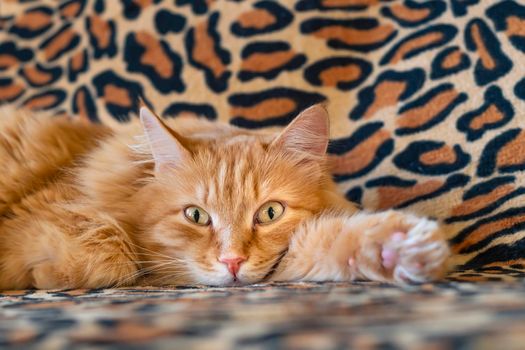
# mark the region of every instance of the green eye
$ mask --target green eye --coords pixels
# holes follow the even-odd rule
[[[256,219],[257,223],[262,224],[267,224],[272,222],[276,220],[281,217],[284,212],[284,206],[280,202],[274,201],[270,201],[263,205],[259,210],[256,215]]]
[[[210,218],[208,213],[201,208],[196,206],[190,206],[190,207],[185,208],[184,213],[187,219],[194,223],[198,225],[205,226],[209,224],[210,222]]]

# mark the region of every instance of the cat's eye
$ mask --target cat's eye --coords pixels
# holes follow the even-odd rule
[[[198,225],[205,226],[210,224],[210,217],[208,213],[201,208],[196,206],[188,206],[184,211],[184,213],[187,219],[193,223],[194,223]]]
[[[260,208],[256,214],[256,222],[260,224],[268,224],[276,220],[283,215],[284,211],[284,206],[279,202],[275,201],[271,201],[266,203]]]

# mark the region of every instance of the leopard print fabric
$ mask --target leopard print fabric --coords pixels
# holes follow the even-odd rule
[[[26,290],[0,293],[0,346],[4,349],[191,349],[250,349],[272,350],[277,349],[310,350],[366,349],[373,350],[398,349],[424,350],[429,349],[522,349],[525,341],[524,323],[525,315],[525,285],[521,283],[461,283],[422,285],[405,290],[372,283],[336,284],[329,283],[265,284],[233,288],[129,288],[102,290],[47,291]]]
[[[127,121],[137,109],[139,97],[165,118],[190,113],[250,128],[286,125],[299,111],[314,103],[329,101],[332,140],[329,150],[334,176],[349,199],[372,209],[401,208],[442,219],[447,226],[456,264],[464,271],[455,273],[457,278],[476,279],[489,271],[522,274],[525,252],[525,174],[525,116],[525,5],[517,1],[441,0],[424,1],[378,0],[217,1],[209,0],[106,0],[30,1],[2,0],[0,7],[0,102],[32,109],[71,114],[90,121],[110,124]]]

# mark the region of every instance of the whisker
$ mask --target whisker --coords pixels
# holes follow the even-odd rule
[[[174,258],[165,254],[163,254],[159,252],[154,251],[138,245],[132,242],[128,242],[132,245],[140,249],[158,256],[160,257],[169,258],[167,259],[171,259]],[[139,254],[143,254],[141,253],[136,253]]]
[[[174,262],[171,260],[133,260],[135,261],[120,262],[108,263],[108,265],[116,266],[117,265],[126,265],[135,264],[140,263],[138,264],[147,263],[157,263],[170,262]]]
[[[172,264],[172,262],[166,262],[164,263],[155,265],[151,267],[143,268],[140,269],[136,271],[125,277],[125,278],[115,285],[116,288],[120,287],[129,281],[133,279],[135,279],[148,273],[150,273],[156,269],[158,270],[161,267],[167,265]]]
[[[137,255],[142,255],[146,258],[153,257],[151,258],[156,257],[165,258],[167,260],[178,261],[182,262],[186,260],[173,256],[168,258],[167,256],[161,256],[150,254],[139,254]]]
[[[119,288],[125,285],[126,285],[127,282],[137,278],[141,276],[145,273],[142,269],[139,269],[139,270],[132,273],[128,275],[116,283],[115,283],[113,287],[115,288]]]
[[[155,276],[153,280],[150,280],[152,285],[177,285],[177,283],[165,283],[174,277],[171,275],[157,275],[159,276]],[[180,278],[190,279],[190,281],[192,276],[187,270],[183,272],[177,272],[177,277]]]

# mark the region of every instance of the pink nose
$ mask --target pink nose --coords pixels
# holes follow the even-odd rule
[[[239,270],[240,266],[246,259],[245,257],[227,257],[223,258],[220,258],[219,261],[227,265],[228,269],[235,278]]]

